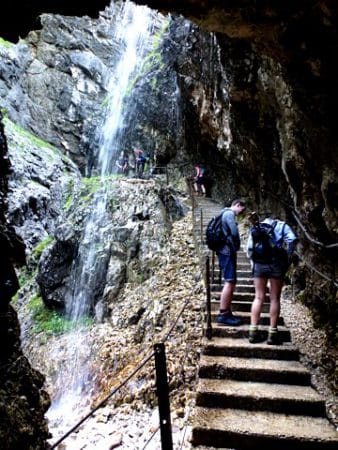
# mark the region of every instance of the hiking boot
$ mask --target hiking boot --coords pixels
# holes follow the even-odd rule
[[[263,334],[257,329],[250,329],[249,327],[249,343],[260,343],[266,340]]]
[[[268,333],[268,335],[267,344],[272,345],[281,345],[281,342],[278,334],[278,330],[272,330],[270,329]]]
[[[217,316],[217,323],[223,325],[233,326],[237,326],[241,325],[242,322],[240,318],[234,316],[231,311],[230,312],[222,313]]]

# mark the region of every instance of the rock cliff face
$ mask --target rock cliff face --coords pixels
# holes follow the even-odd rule
[[[215,32],[223,68],[227,76],[229,101],[231,106],[230,127],[232,139],[229,147],[218,143],[209,130],[200,151],[196,151],[195,157],[208,164],[215,180],[213,195],[228,200],[235,194],[245,196],[253,208],[274,213],[286,218],[294,225],[300,238],[299,252],[302,260],[295,272],[294,279],[299,296],[313,310],[317,324],[325,326],[331,340],[336,343],[335,329],[337,322],[337,216],[337,139],[334,110],[337,99],[338,46],[337,23],[337,10],[331,1],[309,1],[285,2],[277,5],[270,2],[228,2],[176,1],[135,1],[162,10],[182,14],[206,30]],[[199,125],[214,116],[212,108],[202,115],[201,103],[196,102],[195,115],[200,118]],[[197,92],[185,90],[191,100]],[[218,97],[219,102],[224,105],[224,100]]]
[[[0,405],[2,421],[0,429],[0,439],[3,449],[26,448],[47,449],[46,441],[48,434],[47,424],[44,415],[49,406],[49,399],[47,395],[42,389],[44,377],[32,368],[22,352],[20,344],[20,330],[16,312],[9,303],[19,286],[16,274],[12,265],[14,261],[22,264],[25,259],[24,244],[16,235],[12,227],[8,226],[5,219],[5,214],[7,207],[4,195],[8,189],[7,177],[10,169],[7,152],[7,142],[4,132],[1,115],[0,119],[1,177],[0,218],[0,227],[1,256],[0,265],[1,271],[0,286],[0,336],[1,340],[0,367]]]
[[[192,166],[197,160],[207,165],[210,178],[209,189],[212,196],[228,202],[235,196],[244,196],[252,208],[280,215],[291,222],[300,238],[299,251],[301,259],[293,274],[297,297],[312,309],[317,324],[325,328],[330,344],[337,345],[337,239],[338,235],[337,148],[336,118],[338,61],[337,11],[335,2],[310,0],[259,3],[248,0],[233,2],[185,0],[176,1],[148,1],[135,2],[182,14],[193,21],[194,25],[179,17],[172,19],[161,35],[161,43],[154,50],[141,78],[131,86],[137,98],[124,143],[127,147],[139,141],[159,164],[166,164],[184,177],[190,175]],[[85,172],[92,167],[91,160],[96,148],[95,128],[101,117],[106,93],[106,78],[115,50],[109,27],[110,19],[103,13],[100,20],[43,14],[41,30],[31,32],[27,38],[15,46],[0,44],[0,86],[1,106],[6,107],[11,118],[60,148]],[[8,303],[19,286],[10,261],[24,261],[24,247],[12,229],[5,224],[8,167],[6,138],[1,133],[1,248],[9,251],[1,251],[1,305],[5,346],[0,354],[5,371],[12,361],[23,360],[26,374],[31,370],[20,353],[16,317]],[[13,38],[13,30],[18,29],[17,37],[39,28],[33,12],[86,13],[98,16],[97,10],[104,2],[97,3],[93,11],[79,2],[57,2],[26,1],[30,12],[20,24],[12,9],[1,15],[0,23],[6,22],[4,37]],[[37,418],[31,421],[33,447],[42,449],[46,431],[42,416],[47,404],[36,397],[43,381],[32,371],[27,386],[33,386],[34,395],[23,393],[37,410]],[[19,371],[12,378],[21,380],[11,387],[20,390],[22,378]],[[24,238],[34,244],[37,236],[24,234]],[[330,371],[334,372],[334,361],[326,361]],[[39,238],[48,230],[42,226]],[[41,420],[40,432],[36,420]],[[35,212],[42,217],[39,207]]]

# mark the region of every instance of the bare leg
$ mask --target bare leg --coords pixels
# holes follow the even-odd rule
[[[254,278],[255,292],[255,298],[252,304],[251,311],[251,325],[258,325],[265,296],[266,291],[267,279],[265,278]]]
[[[272,328],[276,328],[278,323],[278,320],[280,312],[280,299],[283,282],[281,279],[270,279],[270,327]]]
[[[220,309],[223,310],[230,310],[231,308],[231,304],[235,287],[235,283],[233,282],[228,282],[226,281],[224,285],[221,293],[220,302]]]

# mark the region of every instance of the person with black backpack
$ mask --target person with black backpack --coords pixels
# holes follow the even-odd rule
[[[268,333],[267,344],[273,345],[277,345],[281,343],[278,335],[278,322],[280,311],[280,300],[284,277],[290,263],[297,242],[297,238],[290,226],[285,222],[280,220],[268,218],[260,222],[257,213],[254,212],[249,215],[249,219],[252,224],[247,244],[247,253],[252,262],[252,270],[254,279],[255,291],[255,297],[251,309],[251,317],[249,331],[249,342],[254,343],[261,342],[265,339],[258,329],[259,322],[263,304],[266,294],[267,284],[269,280],[270,312],[270,325]]]
[[[221,242],[220,247],[215,250],[218,257],[220,270],[222,271],[225,282],[221,293],[220,302],[220,310],[216,320],[218,324],[231,326],[237,326],[241,324],[241,319],[233,315],[231,309],[231,305],[236,283],[237,252],[240,248],[240,239],[237,222],[236,221],[236,216],[244,212],[245,208],[245,203],[241,200],[237,199],[232,202],[231,207],[223,209],[221,215],[222,230],[223,232],[224,238]]]

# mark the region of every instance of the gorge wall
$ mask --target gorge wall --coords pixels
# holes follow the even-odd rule
[[[166,165],[179,176],[188,177],[195,162],[205,163],[209,176],[208,192],[216,199],[228,203],[235,195],[244,197],[251,208],[280,215],[293,225],[300,239],[298,250],[300,258],[292,273],[296,294],[313,312],[316,324],[325,329],[331,350],[337,346],[337,239],[338,235],[337,150],[336,116],[338,67],[337,10],[333,1],[300,0],[283,2],[280,6],[268,1],[258,3],[248,0],[233,2],[185,0],[175,1],[135,1],[167,12],[182,14],[193,22],[174,16],[162,32],[159,47],[155,48],[142,77],[133,83],[135,107],[126,126],[130,131],[123,144],[130,149],[137,143],[148,150],[158,165]],[[1,105],[11,118],[59,148],[75,162],[83,173],[95,171],[91,163],[96,150],[95,129],[101,118],[106,94],[105,74],[109,71],[111,58],[116,50],[105,25],[109,19],[102,13],[100,23],[96,19],[108,2],[96,2],[95,8],[74,2],[36,1],[24,2],[27,14],[21,14],[19,22],[11,5],[1,17],[1,36],[16,42],[19,36],[23,38],[14,49],[1,49]],[[18,324],[9,301],[19,287],[12,264],[24,264],[24,250],[22,242],[5,219],[10,164],[8,160],[6,138],[1,129],[1,295],[0,302],[3,340],[6,344],[1,351],[1,376],[9,380],[1,393],[1,402],[9,396],[25,397],[22,409],[35,408],[35,416],[25,416],[20,425],[23,435],[27,432],[26,424],[30,422],[32,445],[43,449],[47,431],[43,416],[49,403],[41,389],[43,380],[30,366],[20,351]],[[331,374],[332,384],[338,386],[334,357],[324,363]],[[37,21],[37,14],[49,12],[81,16],[88,13],[91,17],[67,17],[45,14]],[[17,369],[8,371],[17,360],[21,362]]]

